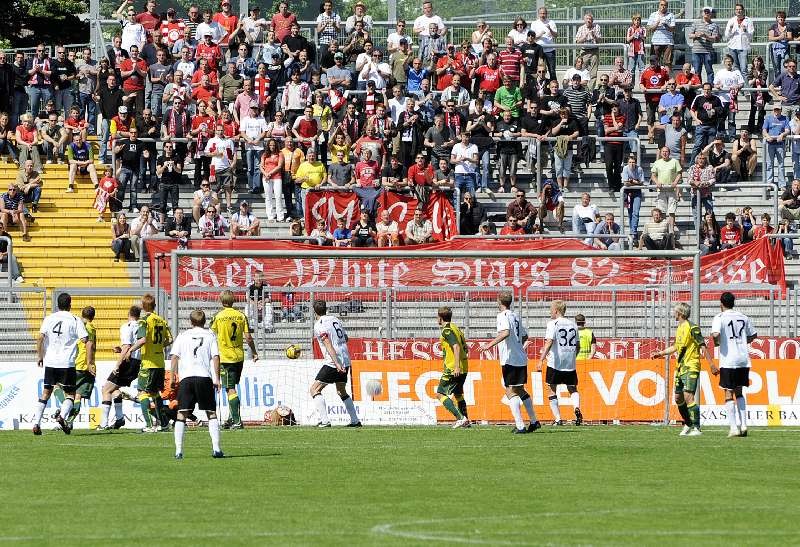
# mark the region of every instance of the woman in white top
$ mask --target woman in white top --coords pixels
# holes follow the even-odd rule
[[[716,72],[714,78],[714,88],[717,95],[728,113],[728,139],[734,139],[736,132],[735,119],[738,108],[738,98],[739,89],[744,86],[745,81],[741,72],[736,68],[734,68],[734,58],[730,55],[725,55],[723,62],[723,67]]]
[[[276,111],[273,121],[267,124],[266,131],[266,137],[282,141],[289,135],[289,129],[288,125],[284,120],[284,115],[282,111]]]
[[[524,44],[527,40],[527,35],[529,28],[526,22],[522,17],[518,17],[514,22],[512,30],[508,32],[508,37],[510,37],[514,40],[514,44],[517,48]]]

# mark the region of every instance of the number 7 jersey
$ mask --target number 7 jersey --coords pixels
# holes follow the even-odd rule
[[[546,328],[545,340],[552,340],[551,350],[548,356],[548,367],[558,371],[574,371],[576,368],[576,358],[579,338],[577,326],[572,319],[561,317],[560,318],[549,321]]]
[[[324,364],[331,367],[335,366],[331,359],[324,345],[324,340],[329,338],[340,364],[346,368],[350,367],[351,362],[349,352],[347,345],[348,338],[343,326],[337,317],[330,315],[321,316],[315,323],[314,328],[314,336],[318,343],[322,354],[325,360]]]
[[[171,332],[166,321],[155,313],[150,313],[138,321],[139,325],[138,338],[145,338],[145,343],[141,351],[141,368],[147,369],[156,368],[165,368],[164,349],[171,344],[172,340]]]

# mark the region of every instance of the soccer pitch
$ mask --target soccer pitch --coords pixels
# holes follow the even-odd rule
[[[680,429],[648,426],[548,427],[529,435],[510,435],[510,427],[486,426],[457,431],[446,428],[256,428],[222,433],[223,459],[212,459],[208,431],[203,429],[187,431],[183,461],[173,460],[173,433],[143,434],[119,431],[109,433],[45,431],[41,438],[27,432],[0,433],[5,508],[0,513],[0,544],[143,545],[410,545],[439,544],[518,545],[722,544],[779,545],[798,544],[800,476],[797,467],[800,438],[797,428],[751,428],[749,438],[726,438],[727,428],[706,428],[702,437],[677,437]]]

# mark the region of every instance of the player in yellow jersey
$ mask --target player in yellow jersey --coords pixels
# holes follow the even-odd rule
[[[684,427],[680,436],[692,436],[701,435],[700,426],[700,408],[695,396],[697,389],[697,383],[701,367],[700,356],[702,351],[708,362],[713,363],[713,359],[707,348],[699,326],[693,324],[689,321],[690,313],[690,306],[685,303],[678,303],[674,309],[674,316],[678,323],[676,331],[674,344],[652,355],[655,359],[677,353],[677,364],[675,378],[675,401],[684,422]]]
[[[585,326],[586,321],[584,314],[576,314],[575,319],[575,323],[578,328],[578,339],[579,344],[576,359],[581,360],[585,360],[592,359],[596,351],[596,339],[592,330]]]
[[[164,387],[165,373],[165,349],[172,344],[172,334],[166,321],[155,312],[155,298],[149,293],[142,297],[141,306],[143,314],[139,321],[139,326],[137,335],[138,339],[123,355],[122,360],[128,359],[135,351],[141,349],[141,364],[138,378],[139,402],[146,425],[142,431],[148,433],[160,431],[161,427],[160,413],[161,403],[159,391]],[[150,413],[151,403],[155,404],[156,421],[154,422]]]
[[[223,428],[238,429],[243,429],[240,411],[240,401],[236,387],[240,380],[243,368],[244,357],[244,341],[249,345],[254,363],[259,358],[251,335],[247,318],[244,314],[233,308],[235,298],[233,293],[229,290],[224,290],[220,296],[220,302],[224,308],[212,319],[211,330],[216,334],[220,358],[221,387],[227,390],[227,395],[230,413],[230,418],[223,424]]]
[[[452,310],[448,307],[439,307],[438,312],[438,323],[441,328],[440,342],[444,354],[443,359],[443,373],[436,391],[443,406],[457,419],[452,428],[470,427],[470,422],[467,416],[467,408],[463,395],[464,391],[463,387],[467,377],[468,367],[468,350],[465,338],[459,327],[452,322]],[[455,399],[456,404],[452,401],[451,396]]]
[[[81,318],[88,334],[86,343],[79,339],[77,347],[78,349],[75,361],[76,375],[76,392],[73,407],[66,419],[66,423],[72,428],[75,419],[80,411],[82,398],[89,398],[94,388],[96,372],[95,360],[96,338],[96,330],[92,323],[96,313],[94,307],[88,306],[82,309]],[[64,397],[63,390],[59,387],[53,392],[58,402],[63,403]],[[59,416],[61,411],[57,411],[55,416]]]

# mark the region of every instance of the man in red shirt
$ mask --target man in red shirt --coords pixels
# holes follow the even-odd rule
[[[437,90],[442,91],[450,86],[453,76],[456,72],[455,49],[454,44],[449,44],[447,47],[447,53],[437,61],[435,70],[437,77]]]
[[[294,123],[292,128],[292,132],[303,150],[305,151],[314,146],[321,132],[321,129],[316,118],[313,117],[313,110],[311,106],[306,106],[304,110],[304,115],[297,118]]]
[[[722,250],[734,248],[742,243],[742,228],[736,224],[736,215],[730,211],[725,217],[726,224],[720,229],[720,247]]]
[[[493,102],[494,95],[501,85],[501,78],[500,71],[495,54],[488,54],[486,58],[486,64],[481,66],[475,71],[475,75],[479,80],[479,89],[484,90],[487,94],[487,100]]]
[[[520,221],[512,215],[507,218],[507,222],[500,231],[500,235],[525,235],[525,231],[524,227]]]
[[[373,155],[371,148],[365,147],[361,153],[362,161],[357,162],[354,173],[355,173],[356,185],[353,190],[359,197],[361,201],[362,210],[367,210],[370,214],[371,218],[374,217],[377,209],[377,199],[380,194],[380,176],[381,169],[377,162],[372,159]]]
[[[198,44],[196,51],[195,57],[197,60],[201,59],[206,59],[211,70],[216,71],[222,58],[221,48],[216,44],[213,41],[211,33],[205,32],[203,37],[203,41]]]
[[[498,57],[499,64],[502,75],[508,75],[519,87],[521,66],[523,59],[523,54],[515,47],[513,38],[506,36],[506,49],[499,52]]]
[[[657,56],[654,55],[650,57],[650,65],[642,73],[640,82],[644,90],[666,90],[666,84],[670,77],[670,73],[668,69],[659,65],[659,61]],[[648,93],[645,91],[645,95],[647,115],[647,121],[649,128],[648,135],[651,144],[653,141],[653,128],[657,119],[657,111],[659,102],[663,93]]]
[[[215,13],[212,20],[217,23],[227,32],[220,42],[220,45],[227,46],[231,35],[237,30],[239,22],[238,16],[232,13],[230,0],[222,0],[221,7],[221,12]]]
[[[142,25],[147,32],[147,39],[148,43],[154,43],[154,34],[161,24],[161,19],[156,10],[156,0],[147,0],[145,11],[136,16],[136,22]]]
[[[111,166],[107,166],[104,173],[104,177],[100,180],[96,191],[95,208],[98,212],[97,222],[104,222],[103,215],[107,206],[110,206],[112,212],[118,211],[121,207],[117,199],[118,183],[116,179],[112,176],[113,170]]]
[[[219,102],[216,96],[214,87],[210,82],[208,75],[203,74],[201,77],[201,81],[199,86],[193,89],[192,93],[192,97],[196,103],[205,103],[211,105],[217,113],[220,109],[219,106]]]
[[[371,157],[378,163],[380,169],[382,170],[385,164],[386,148],[382,139],[378,138],[376,134],[376,130],[374,125],[366,125],[366,134],[357,140],[354,147],[354,151],[357,157],[362,156],[362,150],[367,149],[371,149],[372,153]]]
[[[139,47],[132,45],[129,52],[130,57],[121,61],[119,67],[121,76],[123,80],[123,90],[127,97],[126,101],[135,113],[141,113],[144,108],[145,88],[145,84],[148,71],[148,66],[146,62],[139,57]]]
[[[185,40],[186,24],[181,20],[176,18],[176,12],[174,8],[169,8],[166,13],[167,19],[161,22],[160,30],[161,34],[161,43],[165,45],[171,50],[174,44],[179,41],[183,42]]]
[[[276,41],[282,43],[290,34],[292,25],[298,21],[295,15],[288,10],[288,3],[286,0],[282,0],[278,6],[278,13],[274,14],[271,21],[272,27],[274,29]]]

